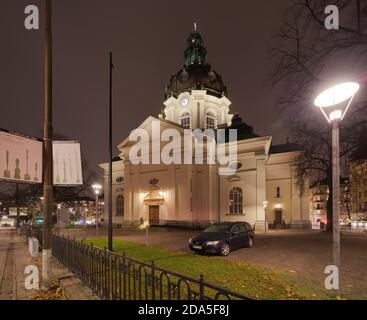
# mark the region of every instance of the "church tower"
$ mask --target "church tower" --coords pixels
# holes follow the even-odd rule
[[[194,22],[194,29],[189,35],[187,42],[187,47],[184,52],[184,66],[174,75],[170,79],[169,83],[166,88],[164,106],[159,117],[179,124],[186,128],[194,129],[198,128],[203,129],[210,128],[214,129],[220,126],[226,126],[231,124],[231,120],[233,115],[229,114],[229,107],[231,104],[227,97],[227,91],[221,77],[212,67],[207,61],[207,51],[202,34],[198,31]]]

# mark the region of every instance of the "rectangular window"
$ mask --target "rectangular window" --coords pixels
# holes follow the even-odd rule
[[[279,198],[281,197],[280,192],[280,187],[277,187],[276,192],[276,197]]]

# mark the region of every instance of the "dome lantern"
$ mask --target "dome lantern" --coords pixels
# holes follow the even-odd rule
[[[202,35],[197,30],[196,23],[194,23],[194,29],[190,34],[187,40],[187,47],[184,53],[185,60],[184,63],[184,67],[171,77],[165,93],[165,98],[167,99],[172,96],[177,98],[182,92],[191,92],[191,90],[206,90],[208,94],[220,98],[227,95],[227,91],[220,75],[214,71],[214,70],[207,60],[207,52]]]
[[[207,51],[205,47],[203,38],[201,34],[197,31],[196,23],[194,23],[194,29],[190,34],[187,40],[187,47],[184,54],[185,58],[185,66],[187,67],[191,65],[198,64],[206,64],[207,62],[206,55],[207,57]]]

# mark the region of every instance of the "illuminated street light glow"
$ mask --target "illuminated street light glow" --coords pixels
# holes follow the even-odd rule
[[[92,187],[94,191],[97,195],[100,194],[101,190],[102,190],[102,186],[99,184],[93,184]]]
[[[347,82],[345,83],[339,84],[328,89],[324,91],[316,97],[314,104],[318,107],[323,108],[331,107],[343,102],[353,97],[358,91],[360,87],[358,83],[352,82]]]
[[[319,94],[314,101],[314,105],[320,109],[329,123],[339,120],[341,121],[344,117],[350,106],[355,94],[359,91],[360,85],[355,82],[346,82],[331,87]],[[347,107],[340,105],[348,100],[349,100],[346,106]]]

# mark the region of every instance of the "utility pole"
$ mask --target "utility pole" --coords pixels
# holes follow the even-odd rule
[[[51,259],[52,255],[51,248],[52,226],[52,203],[53,199],[52,162],[52,139],[53,135],[52,118],[52,16],[52,0],[45,0],[45,17],[46,21],[45,36],[44,69],[45,74],[44,87],[45,100],[44,111],[44,139],[43,162],[43,170],[44,174],[43,189],[44,202],[43,211],[44,218],[43,233],[42,271],[42,275],[43,285],[46,290],[49,290],[51,286]]]
[[[16,208],[17,212],[16,227],[18,228],[18,232],[19,232],[20,224],[20,199],[19,188],[19,184],[20,183],[16,182]]]
[[[109,216],[108,225],[108,249],[109,251],[113,251],[113,241],[112,236],[113,238],[112,221],[112,75],[113,71],[112,52],[110,52],[110,62],[109,66],[110,70],[109,91],[109,166],[108,189],[108,218]]]

